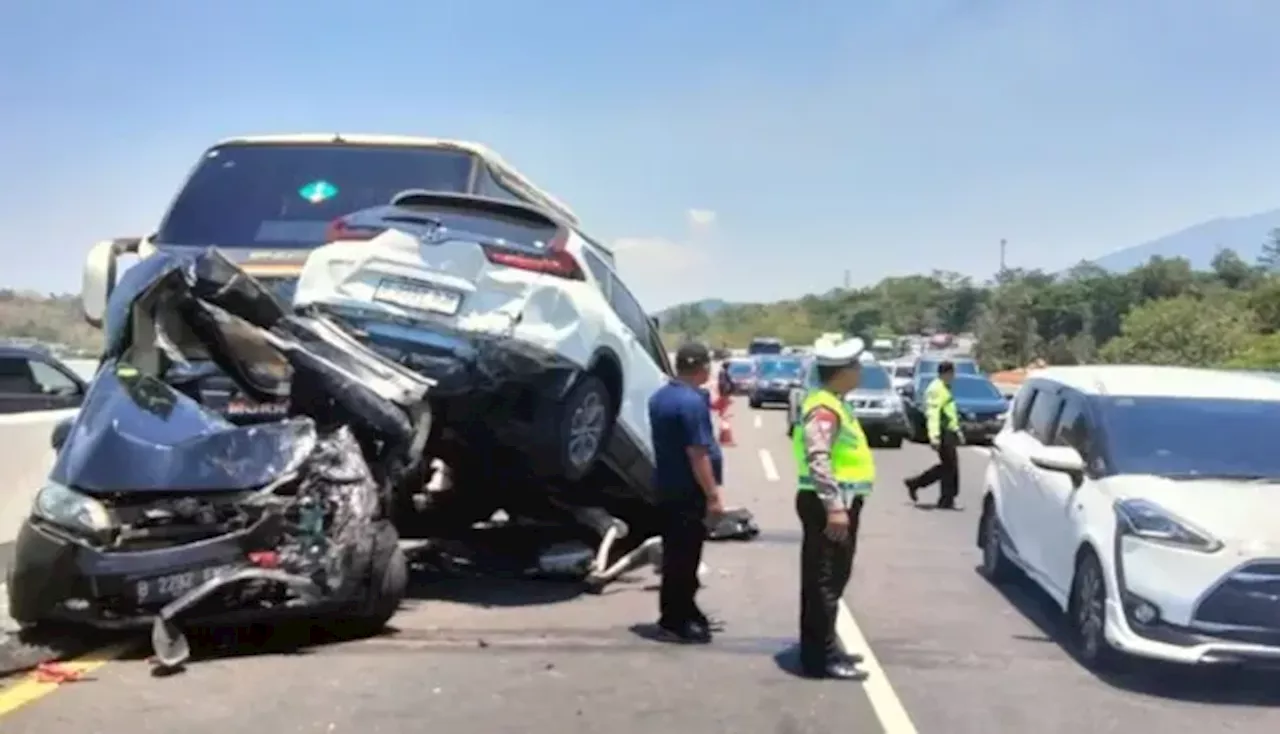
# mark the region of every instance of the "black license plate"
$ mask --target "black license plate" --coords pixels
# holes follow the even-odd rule
[[[228,564],[203,567],[138,579],[130,582],[132,595],[136,602],[143,604],[164,603],[179,597],[209,580],[229,571],[234,567]]]

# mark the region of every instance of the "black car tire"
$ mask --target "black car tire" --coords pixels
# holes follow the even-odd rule
[[[882,437],[883,444],[889,448],[897,449],[901,448],[903,441],[903,437],[899,435],[888,436]]]
[[[1120,653],[1106,640],[1105,629],[1107,618],[1107,589],[1105,575],[1095,553],[1090,548],[1081,553],[1076,565],[1068,608],[1068,624],[1075,655],[1084,666],[1095,672],[1109,672],[1116,669],[1121,659]]]
[[[574,482],[580,480],[589,473],[605,450],[617,416],[612,408],[612,399],[603,381],[593,375],[588,374],[582,376],[560,405],[555,417],[555,430],[554,460],[547,472],[567,481]],[[575,430],[581,431],[576,437],[584,442],[575,447]]]
[[[1002,541],[1003,529],[996,510],[994,501],[989,498],[984,503],[979,522],[979,536],[982,555],[981,574],[993,584],[999,585],[1011,580],[1014,574],[1014,566],[1005,554]]]
[[[407,560],[403,551],[399,546],[399,536],[394,526],[389,522],[381,522],[375,536],[364,596],[355,608],[341,619],[337,631],[353,636],[372,636],[381,632],[397,612],[407,592],[408,578]]]
[[[754,397],[750,397],[748,403],[749,401],[749,407],[755,409],[759,409],[762,405],[761,401],[758,400]]]

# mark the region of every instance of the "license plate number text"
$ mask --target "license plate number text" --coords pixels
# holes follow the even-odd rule
[[[231,566],[216,566],[136,580],[134,584],[135,599],[140,603],[167,601],[177,598],[209,580],[229,570]]]
[[[461,294],[441,289],[393,280],[382,280],[375,291],[374,300],[417,310],[453,315],[458,311],[461,301]]]

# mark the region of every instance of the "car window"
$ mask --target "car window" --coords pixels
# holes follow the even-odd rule
[[[1039,393],[1030,409],[1027,422],[1026,429],[1043,443],[1047,444],[1052,441],[1053,435],[1062,406],[1062,401],[1057,393],[1046,388],[1040,388]]]
[[[1083,401],[1078,396],[1065,399],[1052,440],[1052,445],[1069,446],[1077,450],[1088,465],[1094,465],[1094,453],[1092,449],[1092,431]]]
[[[465,193],[469,190],[475,158],[468,152],[443,148],[348,144],[227,144],[208,151],[193,172],[163,220],[156,239],[164,244],[196,246],[263,246],[277,248],[312,248],[323,242],[328,225],[333,220],[359,210],[389,204],[395,194],[412,189]]]
[[[42,387],[33,374],[29,358],[18,356],[0,357],[0,393],[15,395],[35,395],[42,394]]]
[[[653,332],[653,326],[643,308],[617,277],[610,279],[610,305],[623,323],[643,345],[656,364],[663,366],[668,363],[666,350],[662,346],[659,338]],[[671,371],[664,367],[664,371]]]
[[[975,377],[962,377],[957,375],[951,386],[952,393],[956,398],[974,400],[1000,400],[1002,396],[998,389],[990,381]]]
[[[30,360],[31,373],[35,381],[45,394],[69,395],[78,393],[80,389],[79,384],[69,376],[51,364],[38,360]]]
[[[583,251],[584,258],[592,274],[597,286],[608,300],[611,294],[613,277],[610,267],[600,258],[596,255],[588,248],[584,248]]]
[[[864,365],[860,371],[859,380],[859,388],[867,390],[891,390],[891,382],[888,373],[884,368],[877,365]]]
[[[1027,430],[1028,417],[1039,390],[1032,386],[1026,386],[1018,392],[1010,416],[1012,431]]]

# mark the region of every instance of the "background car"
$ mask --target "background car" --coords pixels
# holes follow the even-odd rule
[[[951,388],[960,422],[960,430],[966,443],[987,444],[997,434],[1004,424],[1010,402],[986,376],[979,375],[957,374],[951,384]],[[937,374],[927,374],[917,375],[912,387],[903,391],[911,440],[924,443],[928,440],[924,400],[925,392]]]
[[[801,387],[804,383],[804,371],[805,361],[801,357],[760,357],[756,363],[756,378],[748,393],[750,407],[758,408],[767,403],[787,403],[794,388]]]
[[[1084,366],[1046,369],[1025,383],[1018,392],[1008,424],[997,437],[985,478],[986,489],[978,531],[983,574],[997,583],[1020,571],[1041,587],[1065,614],[1078,659],[1092,668],[1109,668],[1123,653],[1175,663],[1232,666],[1274,663],[1280,656],[1280,526],[1276,521],[1276,494],[1280,489],[1280,452],[1275,451],[1275,437],[1280,430],[1280,382],[1262,376],[1182,367]]]
[[[756,337],[751,340],[747,350],[747,357],[782,355],[784,351],[784,344],[780,339],[772,337]]]
[[[43,350],[24,347],[0,346],[0,415],[34,411],[63,409],[79,407],[87,389],[84,381],[65,365]]]
[[[982,375],[982,370],[974,359],[966,357],[955,357],[932,354],[917,358],[913,365],[913,378],[925,375],[936,375],[939,364],[943,361],[950,361],[955,367],[956,375]]]
[[[888,370],[873,360],[864,360],[858,388],[846,394],[845,399],[860,424],[870,443],[895,448],[900,447],[909,430],[902,400],[893,388]],[[805,396],[820,385],[817,374],[816,364],[811,360],[805,364],[805,380],[803,386],[793,389],[789,397],[787,435],[791,434],[800,421],[800,409]]]
[[[756,364],[754,360],[742,358],[729,359],[727,370],[729,381],[732,386],[732,394],[747,394],[754,383],[756,374]]]
[[[889,369],[895,390],[900,390],[913,384],[914,376],[914,362],[905,360],[900,360],[886,365],[887,369]]]

